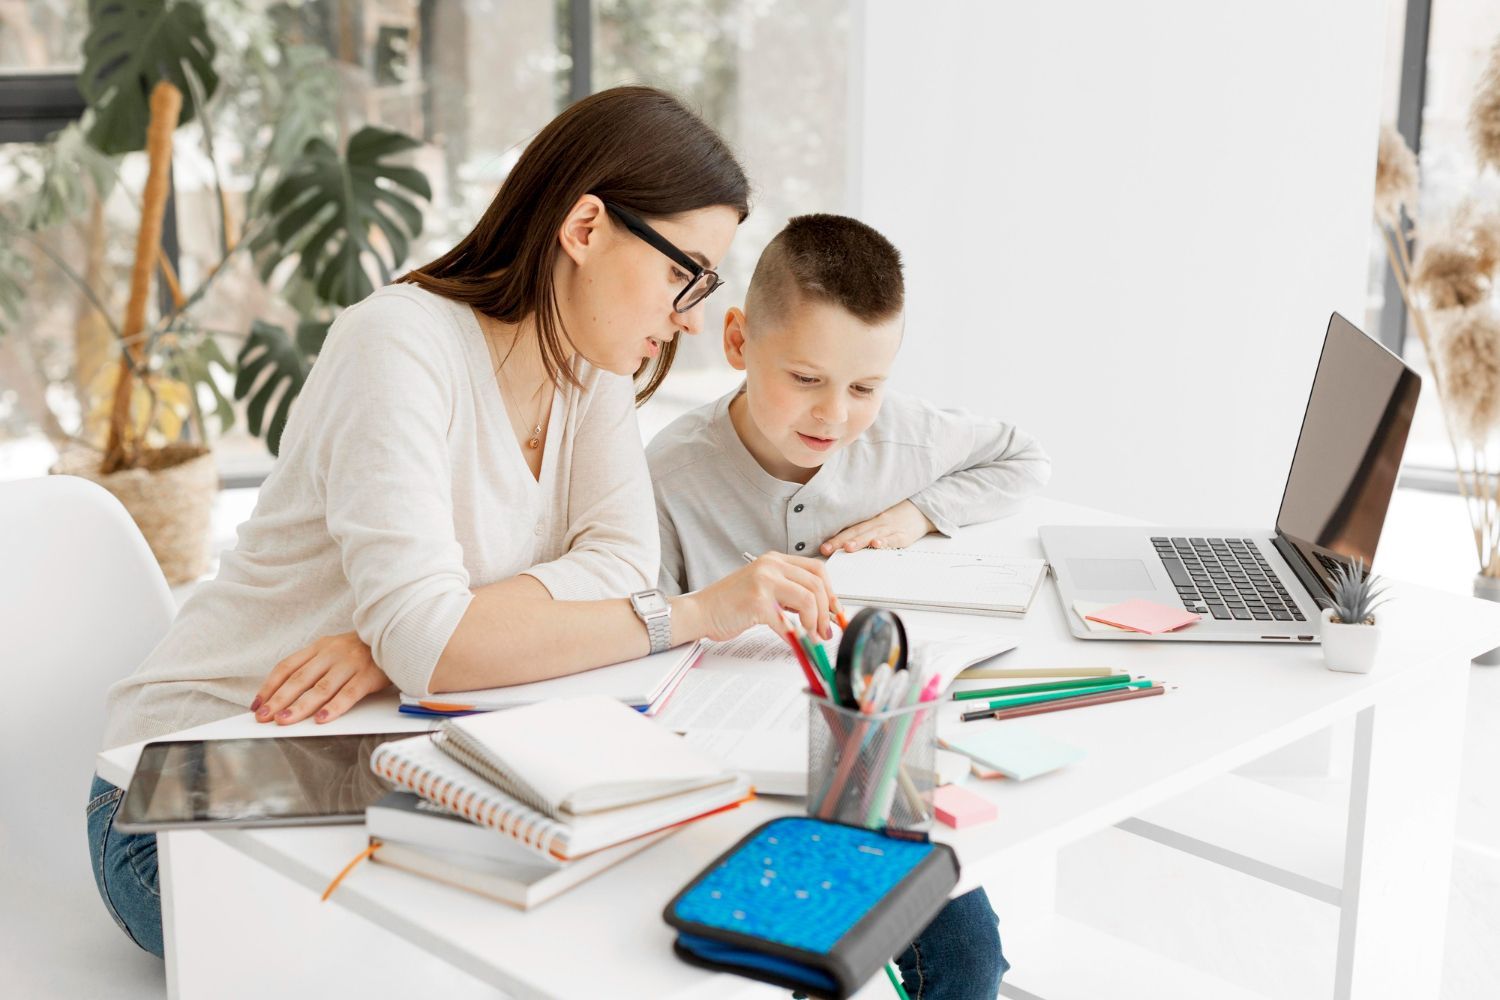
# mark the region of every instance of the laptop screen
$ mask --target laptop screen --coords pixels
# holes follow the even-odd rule
[[[1330,321],[1276,523],[1277,531],[1295,544],[1321,579],[1328,577],[1317,557],[1319,550],[1372,565],[1420,389],[1420,378],[1396,357],[1335,312]]]

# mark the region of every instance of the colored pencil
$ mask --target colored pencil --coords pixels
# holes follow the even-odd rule
[[[1103,677],[1118,673],[1113,667],[1026,667],[1022,668],[974,667],[961,672],[957,679],[963,680],[976,679],[995,679],[1057,677]]]
[[[1144,680],[1122,682],[1089,689],[1045,693],[991,701],[984,707],[965,712],[960,717],[961,721],[971,721],[993,717],[995,712],[1029,705],[1089,698],[1122,690],[1143,689],[1152,686],[1153,682]]]
[[[1053,681],[1034,684],[961,691],[956,692],[951,696],[955,701],[976,700],[1013,695],[1065,690],[1079,688],[1086,688],[1123,682],[1131,679],[1129,674],[1113,674],[1103,677]]]
[[[1007,719],[1047,713],[1094,705],[1131,700],[1163,694],[1166,689],[1158,684],[1148,688],[1120,691],[1051,703],[1025,706],[997,711],[990,714],[992,719]]]

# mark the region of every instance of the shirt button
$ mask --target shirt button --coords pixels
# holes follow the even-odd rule
[[[805,550],[805,543],[800,542],[795,544],[795,550],[799,552]]]
[[[801,513],[804,509],[804,505],[800,503],[794,507],[794,513]]]
[[[534,532],[535,536],[542,536],[544,532],[544,527],[540,524],[535,527]]]

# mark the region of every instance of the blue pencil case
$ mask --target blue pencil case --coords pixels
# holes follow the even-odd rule
[[[958,861],[948,846],[805,817],[784,817],[760,825],[704,870],[668,904],[663,918],[680,933],[673,948],[684,961],[822,997],[843,998],[854,993],[921,932],[945,904],[958,879]]]

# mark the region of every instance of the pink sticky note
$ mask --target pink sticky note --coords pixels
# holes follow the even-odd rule
[[[1172,631],[1199,621],[1201,616],[1195,613],[1141,599],[1135,599],[1100,609],[1086,617],[1091,620],[1129,630],[1152,634]]]
[[[997,806],[989,800],[957,785],[950,784],[937,788],[933,794],[934,813],[940,821],[955,829],[990,822],[998,817]]]

